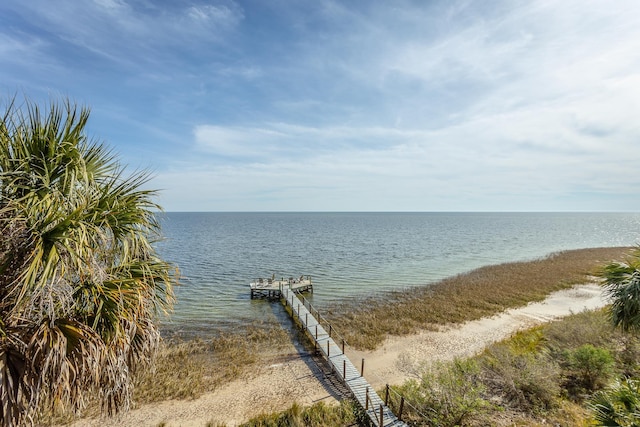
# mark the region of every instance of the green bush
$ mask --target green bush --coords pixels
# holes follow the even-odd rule
[[[620,335],[609,322],[605,309],[593,311],[584,311],[567,316],[560,321],[550,322],[544,326],[544,334],[547,340],[548,347],[553,351],[559,352],[563,349],[580,347],[582,345],[589,343],[597,347],[603,347],[610,348],[611,341]]]
[[[604,348],[596,347],[590,344],[585,344],[575,349],[566,352],[568,374],[566,384],[569,390],[578,392],[582,391],[591,392],[602,388],[610,381],[615,371],[615,362],[614,358],[608,350]]]
[[[473,359],[463,360],[457,359],[452,362],[435,364],[431,369],[424,373],[420,382],[413,380],[396,390],[416,407],[406,409],[407,415],[402,417],[413,425],[461,426],[470,425],[475,417],[480,415],[490,408],[491,404],[482,397],[486,389],[480,379],[481,372],[477,363]]]
[[[497,344],[487,349],[482,359],[484,378],[491,392],[498,396],[512,409],[518,411],[535,413],[556,408],[560,394],[560,370],[558,364],[544,352],[515,352],[509,345]]]

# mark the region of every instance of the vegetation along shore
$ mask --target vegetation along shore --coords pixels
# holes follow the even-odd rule
[[[386,370],[392,389],[392,408],[393,397],[401,394],[414,404],[405,408],[405,418],[417,425],[581,425],[595,416],[589,405],[594,395],[620,378],[635,376],[640,345],[636,336],[614,328],[603,310],[584,311],[586,298],[596,298],[603,305],[599,285],[593,285],[604,264],[623,259],[633,248],[598,248],[559,252],[538,260],[488,266],[410,291],[388,293],[367,299],[350,301],[326,309],[324,315],[332,322],[344,324],[338,332],[345,336],[352,351],[367,358],[370,374],[376,378]],[[360,420],[356,406],[347,401],[336,404],[340,394],[326,385],[321,363],[294,329],[287,330],[277,323],[247,325],[244,331],[186,342],[164,342],[153,371],[138,375],[134,397],[136,409],[115,419],[101,419],[95,409],[75,425],[287,425],[352,425]],[[436,359],[418,351],[409,361],[411,345],[458,339],[467,326],[476,325],[467,332],[480,338],[482,345],[470,352],[448,351]],[[553,317],[554,308],[549,316],[518,317],[517,312],[528,307],[548,305],[550,295],[565,295],[558,306],[574,307],[572,316],[525,330]],[[508,308],[517,314],[505,321],[510,325],[483,336],[477,330],[493,327]],[[51,418],[57,423],[70,423],[71,419]],[[495,323],[475,323],[488,318]],[[393,347],[407,350],[393,353]]]

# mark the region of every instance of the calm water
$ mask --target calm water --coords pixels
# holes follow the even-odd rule
[[[278,315],[277,303],[250,299],[248,285],[252,278],[272,276],[285,277],[310,274],[314,281],[313,303],[320,307],[332,301],[360,295],[427,284],[452,275],[486,265],[537,258],[559,250],[609,246],[632,246],[640,243],[640,213],[307,213],[167,213],[161,219],[166,240],[157,246],[162,256],[178,265],[183,276],[183,286],[177,289],[178,301],[171,319],[165,321],[165,330],[192,334],[246,321]]]

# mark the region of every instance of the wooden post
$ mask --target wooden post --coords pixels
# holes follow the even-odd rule
[[[332,325],[329,325],[329,337],[331,337],[332,333]]]
[[[343,380],[346,381],[346,359],[343,359]]]
[[[402,420],[402,415],[404,403],[404,398],[405,397],[401,396],[400,406],[398,416],[398,418],[401,422]]]
[[[318,326],[316,323],[315,328],[315,338],[317,341],[318,337]]]
[[[383,427],[384,423],[384,419],[383,406],[384,405],[380,404],[379,411],[379,422],[380,427]]]
[[[327,340],[327,356],[329,359],[330,355],[330,342],[331,341]]]
[[[390,385],[386,384],[385,396],[385,400],[384,401],[386,406],[388,406],[389,396],[389,386]]]
[[[346,353],[345,352],[345,341],[346,340],[342,339],[342,354]]]
[[[368,410],[369,408],[369,387],[366,388],[365,401],[365,410]]]
[[[308,324],[308,313],[305,313],[305,328]]]
[[[363,358],[362,357],[361,368],[361,377],[363,376],[364,370],[365,359]]]

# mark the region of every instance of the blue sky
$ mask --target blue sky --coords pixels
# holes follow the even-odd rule
[[[640,4],[637,0],[421,1],[290,1],[4,0],[0,4],[0,95],[3,101],[18,93],[41,103],[65,96],[93,109],[88,133],[110,144],[129,167],[151,169],[155,175],[149,186],[162,190],[159,202],[169,211],[640,211]]]

